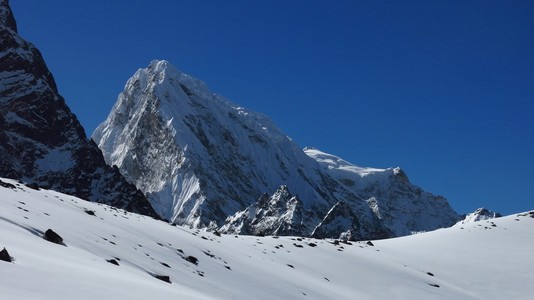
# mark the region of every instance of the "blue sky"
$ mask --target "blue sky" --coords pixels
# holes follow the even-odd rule
[[[40,49],[67,103],[83,124],[88,135],[105,119],[127,79],[139,68],[147,66],[152,59],[166,59],[183,71],[205,81],[211,89],[238,104],[271,117],[275,123],[301,146],[313,146],[361,166],[404,168],[413,183],[428,191],[445,196],[459,213],[466,213],[482,206],[507,214],[534,208],[534,1],[393,1],[235,0],[231,1],[119,0],[74,1],[70,0],[10,0],[21,35]]]

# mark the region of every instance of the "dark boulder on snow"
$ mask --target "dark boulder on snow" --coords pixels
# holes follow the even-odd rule
[[[43,238],[48,241],[54,243],[64,245],[63,242],[63,238],[51,229],[47,229],[45,233]]]
[[[0,251],[0,260],[8,262],[12,262],[12,258],[11,257],[6,249],[7,248],[2,248],[4,249]]]
[[[119,266],[119,264],[116,259],[110,259],[105,261],[108,261],[106,262]]]
[[[94,211],[85,209],[86,210],[84,210],[86,214],[93,216],[95,216],[95,212]]]
[[[165,275],[155,275],[154,277],[165,282],[170,283],[171,283],[170,278],[169,276]]]
[[[197,258],[193,256],[188,256],[184,259],[187,261],[196,265],[198,265],[199,262]]]

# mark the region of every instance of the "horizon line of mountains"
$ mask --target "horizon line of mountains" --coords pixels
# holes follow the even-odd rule
[[[167,61],[154,59],[147,68],[139,69],[128,81],[107,119],[101,123],[90,138],[58,92],[55,82],[38,49],[18,35],[16,23],[7,0],[0,0],[0,163],[0,177],[8,177],[96,202],[104,203],[180,225],[216,230],[222,233],[264,235],[289,235],[356,240],[389,238],[451,226],[462,219],[443,197],[433,195],[412,184],[400,168],[379,169],[358,167],[338,157],[313,148],[302,149],[279,129],[264,115],[247,110],[210,91],[205,83],[178,70]]]

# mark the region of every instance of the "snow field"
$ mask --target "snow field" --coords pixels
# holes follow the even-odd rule
[[[334,245],[334,241],[292,237],[266,237],[221,235],[172,225],[149,218],[51,191],[31,189],[13,180],[1,179],[3,183],[0,187],[0,248],[6,247],[15,262],[9,263],[0,261],[0,299],[161,299],[171,297],[182,299],[505,299],[530,299],[529,284],[534,281],[532,251],[534,244],[534,214],[514,215],[406,237],[372,242],[373,246],[363,242]],[[50,243],[42,238],[42,233],[50,228],[61,235],[66,246]],[[156,279],[156,275],[169,275],[172,284]],[[199,260],[197,266],[185,259],[190,256]],[[120,266],[109,263],[114,258]]]

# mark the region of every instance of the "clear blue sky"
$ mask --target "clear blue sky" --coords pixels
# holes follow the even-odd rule
[[[394,1],[234,0],[230,1],[122,0],[73,1],[69,0],[10,0],[21,34],[39,48],[55,77],[62,95],[90,135],[96,126],[105,119],[127,79],[140,67],[146,67],[152,59],[167,59],[179,69],[205,81],[212,90],[247,108],[264,113],[301,146],[313,146],[362,166],[404,168],[412,182],[433,193],[445,196],[459,213],[466,213],[482,206],[507,214],[534,209],[534,1]]]

